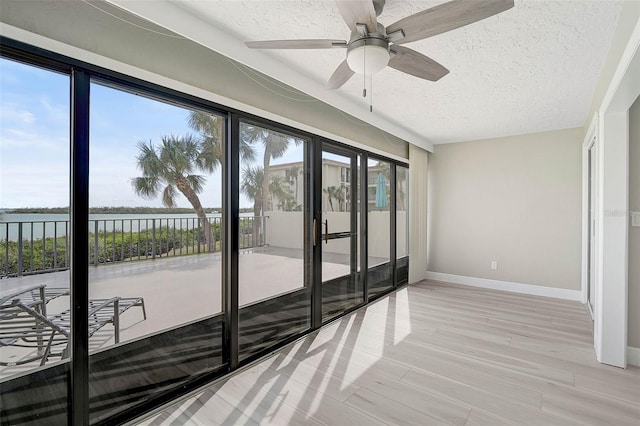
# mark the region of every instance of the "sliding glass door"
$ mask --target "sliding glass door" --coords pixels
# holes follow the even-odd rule
[[[240,198],[238,276],[239,308],[239,360],[242,361],[310,328],[311,324],[311,283],[306,278],[309,273],[309,241],[305,240],[308,217],[308,167],[305,160],[308,144],[306,140],[264,126],[246,122],[240,122]]]
[[[367,282],[369,299],[374,298],[382,293],[387,291],[393,287],[393,271],[391,261],[391,214],[392,208],[391,204],[392,196],[391,188],[392,172],[392,164],[386,161],[370,158],[367,162],[367,214],[368,267]]]
[[[364,301],[364,289],[360,272],[358,243],[359,239],[358,196],[358,166],[359,156],[354,152],[324,144],[320,164],[322,175],[321,213],[322,217],[321,221],[322,295],[322,317],[323,321],[340,314]]]
[[[100,80],[91,83],[90,123],[89,220],[88,340],[89,358],[89,401],[91,421],[104,420],[203,374],[211,372],[222,366],[223,319],[221,253],[225,248],[220,236],[222,220],[222,159],[220,153],[225,136],[225,117],[152,98]]]
[[[17,424],[35,422],[46,424],[66,424],[70,418],[68,411],[69,404],[70,372],[69,329],[55,320],[59,314],[71,312],[69,269],[70,261],[69,207],[70,199],[70,99],[71,78],[69,74],[56,72],[0,58],[0,170],[0,424]]]

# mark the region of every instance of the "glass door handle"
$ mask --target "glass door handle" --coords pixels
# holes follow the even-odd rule
[[[328,244],[328,239],[329,241],[328,234],[329,234],[328,229],[328,221],[326,218],[325,223],[325,244]]]

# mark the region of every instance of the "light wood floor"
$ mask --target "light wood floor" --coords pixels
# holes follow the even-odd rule
[[[400,291],[286,347],[267,359],[167,408],[142,423],[150,425],[179,424],[262,424],[365,425],[388,424],[426,425],[572,425],[576,424],[640,425],[640,367],[631,367],[626,370],[597,364],[592,346],[592,325],[585,307],[581,303],[423,281]]]

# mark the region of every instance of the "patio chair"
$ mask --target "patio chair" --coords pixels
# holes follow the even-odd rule
[[[40,359],[43,366],[50,356],[59,356],[63,359],[68,357],[68,339],[71,327],[71,310],[67,310],[61,313],[49,316],[42,315],[41,310],[46,310],[46,298],[33,301],[26,295],[22,300],[14,294],[14,298],[10,300],[8,295],[1,299],[0,310],[0,346],[12,346],[38,349],[35,354],[19,361],[0,361],[0,365],[4,366],[25,364]],[[147,317],[143,298],[139,297],[129,298],[114,297],[109,299],[93,299],[89,301],[89,317],[88,333],[89,337],[93,336],[96,332],[109,323],[113,324],[115,341],[119,344],[120,336],[120,315],[130,308],[136,306],[141,307],[145,321]],[[51,351],[57,346],[65,344],[65,348],[58,352]]]
[[[34,308],[43,315],[46,316],[46,305],[52,300],[62,296],[69,295],[69,288],[55,288],[49,287],[45,284],[39,284],[34,286],[21,289],[0,297],[0,305],[4,305],[7,303],[17,299],[25,305]]]
[[[17,361],[0,361],[1,366],[10,366],[26,364],[41,359],[40,365],[44,365],[49,356],[52,355],[52,349],[61,345],[66,345],[59,353],[63,358],[67,356],[67,350],[69,330],[58,325],[32,307],[26,305],[19,298],[11,301],[4,301],[0,307],[0,347],[11,346],[37,349],[35,354]]]
[[[126,298],[114,297],[109,299],[93,299],[89,300],[89,337],[93,336],[96,332],[109,323],[113,324],[115,343],[119,343],[120,337],[120,328],[119,324],[120,316],[128,309],[135,306],[141,307],[144,321],[147,317],[143,297]],[[51,316],[50,319],[57,325],[70,331],[71,311],[67,310],[61,313]]]

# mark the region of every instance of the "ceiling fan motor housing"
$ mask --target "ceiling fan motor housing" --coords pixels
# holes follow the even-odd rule
[[[374,74],[385,68],[388,64],[390,59],[389,44],[387,40],[385,28],[380,24],[378,24],[377,32],[368,34],[358,31],[354,32],[348,44],[347,51],[347,62],[350,69],[356,73],[363,74]]]

